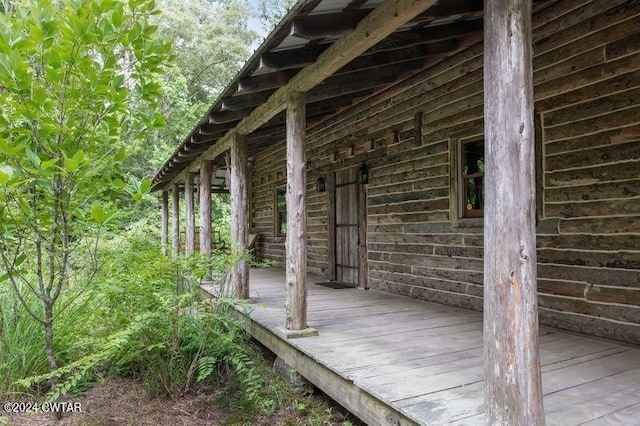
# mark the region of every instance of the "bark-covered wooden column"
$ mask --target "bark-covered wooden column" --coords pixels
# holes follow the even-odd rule
[[[185,254],[190,255],[195,253],[195,227],[194,223],[195,219],[194,202],[194,183],[193,174],[187,171],[185,177],[185,189],[184,193],[185,203]]]
[[[173,183],[172,186],[172,240],[173,252],[176,256],[180,251],[180,237],[179,214],[179,187],[177,183]]]
[[[531,40],[531,0],[486,0],[485,5],[485,45],[484,62],[486,186],[484,252],[484,331],[486,424],[495,425],[544,425],[544,417],[538,347],[538,319],[536,271],[535,204],[534,108]]]
[[[161,209],[162,214],[161,233],[161,247],[162,253],[165,257],[168,253],[168,239],[169,209],[168,205],[169,195],[168,191],[163,190],[162,193]]]
[[[208,256],[211,254],[212,243],[211,208],[211,189],[212,165],[210,160],[203,160],[200,167],[199,192],[200,229],[200,254]]]
[[[234,264],[231,269],[231,280],[236,298],[245,299],[249,299],[249,272],[247,259],[242,257],[246,249],[248,237],[247,228],[248,183],[247,180],[247,151],[246,136],[236,133],[233,139],[230,152],[230,169],[231,221],[231,243],[233,252],[236,257],[242,259]]]
[[[286,253],[286,282],[287,296],[286,305],[286,336],[290,338],[314,335],[316,331],[307,327],[306,276],[307,272],[306,207],[306,115],[305,94],[298,92],[291,92],[288,97],[286,114],[287,184],[286,196],[287,208]]]

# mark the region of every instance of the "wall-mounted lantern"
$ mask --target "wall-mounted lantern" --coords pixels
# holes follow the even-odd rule
[[[325,192],[326,190],[326,185],[325,180],[323,176],[319,176],[316,182],[316,186],[317,192]]]
[[[369,170],[366,164],[367,163],[363,161],[358,173],[359,177],[359,180],[360,184],[365,184],[365,185],[369,183]]]

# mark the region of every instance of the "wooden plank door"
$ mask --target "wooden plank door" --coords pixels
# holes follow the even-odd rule
[[[358,174],[358,168],[352,168],[335,172],[335,267],[336,281],[352,284],[356,287],[359,283],[359,205],[358,201],[359,185],[357,180]]]

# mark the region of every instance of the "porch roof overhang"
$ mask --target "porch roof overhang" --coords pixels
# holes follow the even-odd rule
[[[229,149],[234,132],[247,135],[249,152],[285,138],[285,117],[283,112],[288,91],[307,92],[307,127],[312,128],[337,113],[458,52],[482,40],[483,14],[483,0],[450,0],[446,2],[429,0],[300,0],[267,37],[196,125],[153,177],[153,189],[158,190],[173,182],[181,181],[186,171],[196,172],[202,160],[218,160],[221,167],[225,163],[217,158]]]

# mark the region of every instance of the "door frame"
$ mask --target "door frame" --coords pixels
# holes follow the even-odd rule
[[[360,183],[357,178],[356,183],[357,188],[358,222],[358,288],[365,289],[369,289],[368,282],[368,258],[367,235],[367,185]],[[337,252],[336,247],[337,243],[336,222],[336,173],[345,169],[335,169],[328,174],[327,179],[327,246],[328,277],[331,281],[335,281],[337,277]]]

